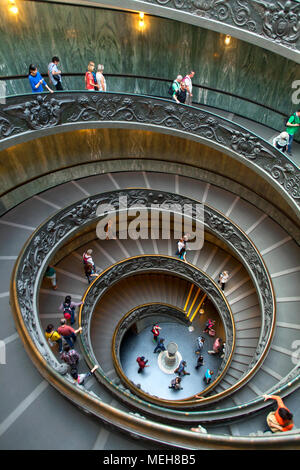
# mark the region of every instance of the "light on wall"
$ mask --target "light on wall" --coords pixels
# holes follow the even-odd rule
[[[231,36],[230,35],[226,35],[225,40],[224,41],[226,46],[228,46],[230,44],[231,40]]]
[[[13,14],[18,14],[19,10],[16,4],[15,0],[8,0],[9,6],[9,11]]]
[[[145,26],[144,18],[144,14],[145,13],[141,12],[139,14],[139,29],[142,30],[143,30]]]

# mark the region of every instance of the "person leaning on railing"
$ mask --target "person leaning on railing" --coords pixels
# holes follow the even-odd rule
[[[293,415],[290,411],[284,404],[282,400],[279,396],[273,395],[269,395],[265,394],[263,396],[265,400],[272,399],[276,401],[278,406],[276,412],[270,412],[267,417],[267,423],[270,429],[274,433],[279,432],[283,432],[291,430],[294,426],[293,419]]]
[[[40,93],[44,91],[44,90],[43,86],[48,89],[49,92],[53,93],[53,90],[49,88],[49,87],[45,81],[42,77],[36,66],[32,64],[30,64],[29,69],[29,74],[28,78],[32,89],[32,92],[36,93]]]

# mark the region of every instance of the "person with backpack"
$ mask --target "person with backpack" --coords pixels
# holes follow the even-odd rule
[[[300,110],[298,110],[290,116],[286,122],[286,131],[289,135],[289,139],[287,149],[287,154],[291,156],[292,155],[291,151],[293,139],[294,139],[294,135],[298,132],[300,124]]]
[[[57,91],[61,91],[63,90],[61,74],[61,70],[58,69],[58,65],[60,61],[60,59],[56,56],[54,56],[48,66],[48,74],[50,82],[54,85]]]
[[[87,251],[83,253],[83,263],[86,264],[90,264],[95,270],[95,264],[92,257],[93,250],[92,249],[88,249]]]
[[[187,96],[186,86],[182,79],[179,89],[175,92],[174,96],[174,100],[179,104],[180,103],[185,104]]]
[[[55,332],[54,326],[51,324],[49,324],[46,329],[45,334],[46,337],[51,348],[57,344],[59,348],[59,353],[61,354],[63,351],[63,344],[61,336],[56,330]]]
[[[178,75],[171,85],[170,86],[168,93],[171,95],[173,100],[176,101],[175,97],[175,93],[180,89],[180,84],[183,78],[182,75]]]
[[[74,369],[75,367],[77,368],[80,357],[77,351],[69,346],[70,345],[66,345],[65,344],[64,349],[61,355],[61,360],[62,360],[69,365]]]
[[[83,304],[83,302],[76,303],[72,301],[71,296],[67,295],[65,298],[64,302],[60,305],[59,310],[63,311],[64,317],[66,320],[70,320],[72,326],[75,322],[75,308]]]

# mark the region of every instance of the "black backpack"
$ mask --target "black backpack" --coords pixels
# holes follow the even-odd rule
[[[72,305],[68,303],[64,303],[63,306],[64,311],[64,315],[66,319],[70,319],[72,315],[74,309],[70,306]]]
[[[168,90],[168,94],[172,96],[174,92],[173,85],[173,81]]]
[[[284,126],[287,127],[288,122],[291,117],[293,117],[295,122],[295,114],[294,112],[293,114],[284,118]]]

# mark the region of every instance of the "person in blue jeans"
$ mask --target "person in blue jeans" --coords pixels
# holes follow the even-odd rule
[[[32,64],[30,64],[29,69],[29,75],[28,77],[31,88],[33,93],[40,93],[44,91],[43,87],[47,88],[49,92],[53,93],[53,90],[49,88],[49,87],[45,81],[42,77],[36,66]]]
[[[65,298],[64,302],[60,305],[59,309],[64,312],[64,316],[68,321],[69,319],[72,326],[75,322],[75,308],[83,304],[83,302],[73,302],[71,296],[67,295]]]
[[[166,349],[164,345],[164,343],[165,339],[163,338],[158,338],[157,340],[157,344],[153,352],[155,353],[159,350],[161,351],[165,351]]]
[[[65,323],[67,322],[65,318],[64,318],[60,320],[61,325],[57,330],[58,332],[72,349],[77,338],[76,335],[80,332],[82,331],[82,327],[81,327],[76,330],[75,330],[70,326]]]

